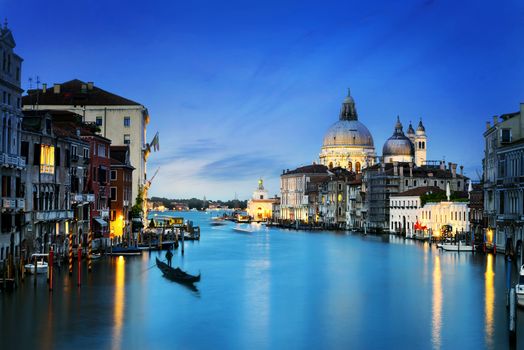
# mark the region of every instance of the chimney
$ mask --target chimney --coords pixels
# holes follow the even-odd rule
[[[393,161],[394,172],[394,176],[398,176],[398,163],[396,160],[394,163]]]
[[[487,121],[486,124],[486,130],[489,130],[491,126],[489,121]]]
[[[56,82],[53,87],[53,91],[55,94],[59,94],[60,92],[60,84],[56,84]]]
[[[494,126],[497,125],[498,121],[498,116],[493,116],[493,124]]]
[[[452,175],[453,178],[456,178],[456,174],[457,164],[451,163],[450,164]]]
[[[460,167],[460,175],[463,176],[463,170],[464,166],[462,164]]]
[[[410,177],[413,177],[413,162],[409,162],[409,166],[410,170],[409,171]]]
[[[87,89],[89,90],[93,90],[94,83],[92,82],[87,82]]]
[[[47,89],[47,85],[48,84],[44,83],[42,85],[42,93],[46,93]]]
[[[445,170],[445,162],[444,161],[440,161],[440,170]]]

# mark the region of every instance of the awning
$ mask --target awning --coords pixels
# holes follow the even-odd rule
[[[107,226],[107,222],[104,220],[97,218],[95,218],[95,221],[99,223],[102,227],[106,227]]]

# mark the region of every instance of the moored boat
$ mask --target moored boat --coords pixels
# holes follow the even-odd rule
[[[520,269],[519,278],[518,282],[515,287],[516,296],[517,300],[517,304],[522,307],[524,307],[524,265],[522,265]]]
[[[44,261],[37,261],[36,272],[36,274],[42,274],[47,273],[48,269],[48,263]],[[32,263],[28,264],[27,264],[24,266],[27,272],[31,274],[35,274],[35,265]]]
[[[191,284],[200,281],[201,274],[195,276],[187,273],[179,268],[173,268],[156,258],[156,265],[161,271],[165,277],[176,282],[187,284]]]
[[[458,242],[457,244],[447,243],[445,243],[437,244],[437,247],[446,251],[468,252],[473,252],[473,247],[470,245],[464,243]]]
[[[142,252],[143,251],[135,247],[114,247],[106,254],[114,256],[132,256],[141,255]]]

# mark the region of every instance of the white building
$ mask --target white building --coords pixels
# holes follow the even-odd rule
[[[149,119],[147,108],[136,102],[106,91],[96,86],[91,82],[85,83],[76,79],[60,84],[56,84],[50,89],[44,83],[42,89],[29,90],[27,95],[23,97],[23,110],[37,109],[60,110],[68,110],[83,116],[84,121],[95,123],[100,129],[101,136],[111,139],[112,146],[129,145],[131,165],[136,169],[133,173],[132,190],[132,198],[133,204],[140,188],[145,184],[147,170],[146,166],[148,153],[147,149],[146,130]]]
[[[415,226],[419,219],[421,204],[420,196],[431,191],[439,190],[438,188],[426,187],[421,187],[396,194],[392,194],[389,199],[390,217],[390,232],[404,235],[411,238],[415,232]]]
[[[247,213],[253,220],[258,222],[262,221],[271,220],[273,213],[273,206],[278,200],[278,198],[269,198],[268,191],[264,188],[262,179],[259,179],[258,186],[256,190],[253,193],[251,200],[248,201],[247,208]]]
[[[432,231],[434,236],[436,234],[445,226],[450,226],[449,228],[453,233],[470,232],[469,209],[469,202],[454,202],[442,201],[444,202],[430,203],[426,203],[420,211],[420,222],[422,226],[425,226]]]

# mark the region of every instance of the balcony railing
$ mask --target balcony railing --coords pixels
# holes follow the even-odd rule
[[[41,221],[51,221],[55,220],[72,219],[73,217],[73,211],[71,210],[53,210],[49,211],[42,211],[36,212],[35,217],[36,220]]]
[[[94,199],[94,194],[80,194],[76,193],[71,196],[71,201],[72,205],[74,203],[91,202],[94,202],[95,198]]]
[[[25,207],[25,199],[18,199],[6,198],[2,198],[1,202],[2,206],[2,208],[11,209],[24,209]]]
[[[25,168],[26,164],[26,162],[24,158],[20,156],[14,155],[10,155],[5,153],[1,153],[0,156],[0,165],[6,167]]]

